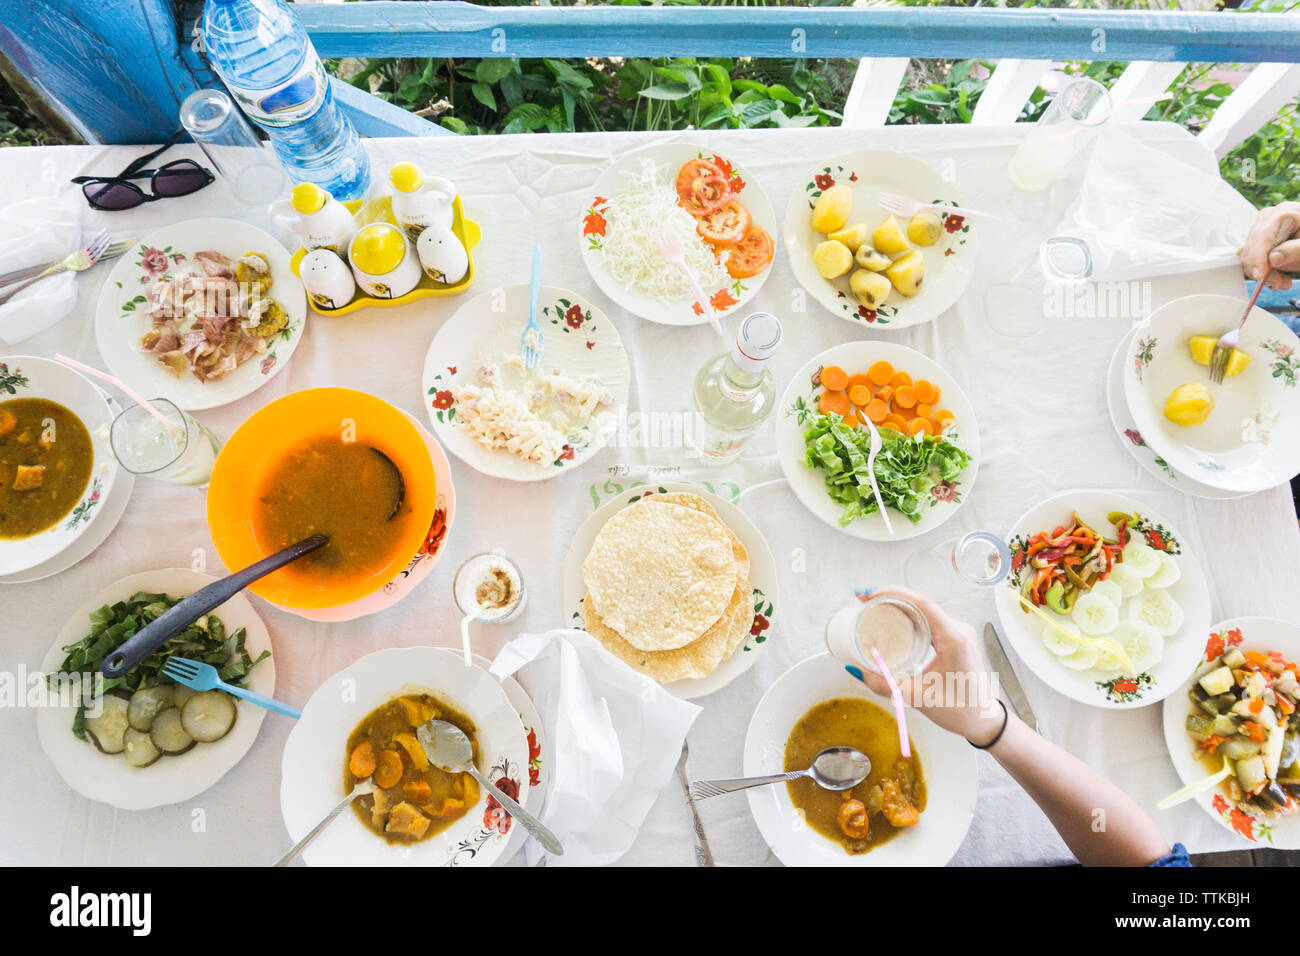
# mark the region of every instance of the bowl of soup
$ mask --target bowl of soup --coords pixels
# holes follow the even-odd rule
[[[57,362],[32,356],[8,356],[0,360],[0,576],[23,571],[56,556],[80,536],[96,518],[119,469],[106,437],[114,415],[108,399],[87,377]]]
[[[377,591],[404,569],[426,535],[436,507],[436,479],[428,445],[409,418],[393,406],[367,393],[343,388],[317,388],[295,392],[269,404],[245,421],[223,448],[215,463],[207,497],[208,526],[221,561],[231,570],[246,567],[312,534],[325,534],[329,543],[250,585],[252,592],[285,608],[320,609],[351,603]]]

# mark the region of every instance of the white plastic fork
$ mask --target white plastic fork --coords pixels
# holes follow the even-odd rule
[[[923,203],[902,195],[886,192],[879,195],[878,200],[883,209],[892,215],[909,218],[924,210],[934,210],[946,215],[951,214],[969,218],[980,218],[992,221],[1001,221],[1001,217],[985,212],[964,207],[930,203]]]
[[[883,439],[874,423],[860,409],[857,415],[869,430],[870,438],[867,470],[873,494],[880,514],[891,537],[894,533],[887,509],[879,490],[874,471],[874,467],[877,456],[883,444]]]
[[[714,331],[721,335],[722,329],[719,321],[711,305],[685,261],[685,248],[679,236],[664,226],[661,226],[658,247],[660,252],[668,262],[676,266],[688,282],[696,299],[705,313]]]

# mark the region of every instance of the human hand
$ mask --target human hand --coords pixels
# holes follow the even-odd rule
[[[1283,290],[1292,288],[1292,279],[1283,273],[1287,271],[1300,271],[1300,202],[1286,202],[1260,210],[1240,253],[1240,260],[1246,277],[1259,281],[1266,279],[1270,288]]]
[[[935,657],[922,673],[897,680],[905,701],[941,727],[981,745],[990,742],[1001,729],[1004,714],[996,699],[996,682],[988,670],[974,630],[970,625],[947,615],[927,596],[900,586],[888,586],[858,596],[862,601],[882,595],[895,595],[911,601],[924,615],[930,628]],[[869,669],[855,673],[871,691],[886,697],[890,696],[888,685],[882,676]]]

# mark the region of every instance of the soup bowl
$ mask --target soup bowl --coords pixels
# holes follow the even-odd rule
[[[0,538],[0,576],[27,570],[59,554],[86,531],[99,514],[101,502],[107,498],[120,468],[108,443],[108,431],[115,415],[107,396],[82,374],[55,361],[32,356],[5,356],[0,363],[0,403],[20,399],[44,399],[62,406],[74,414],[89,432],[91,447],[91,465],[87,482],[79,497],[49,526],[29,536],[18,538]],[[8,469],[0,468],[8,478]]]
[[[340,388],[315,388],[292,393],[267,405],[244,422],[226,444],[215,463],[207,495],[207,522],[218,554],[227,568],[234,570],[248,566],[275,552],[282,544],[262,539],[257,526],[264,505],[262,488],[285,457],[314,439],[337,437],[343,442],[372,447],[388,458],[400,473],[404,490],[380,564],[343,571],[327,578],[297,572],[291,564],[253,583],[248,589],[271,602],[287,608],[315,609],[334,607],[356,601],[380,589],[404,568],[423,542],[436,508],[436,481],[433,461],[424,438],[404,413],[386,402],[364,392]],[[337,514],[323,513],[319,520],[337,518]]]

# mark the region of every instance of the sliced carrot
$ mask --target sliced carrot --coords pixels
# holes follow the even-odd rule
[[[919,379],[914,382],[914,385],[919,403],[932,404],[935,399],[933,384],[927,380]]]
[[[413,803],[426,803],[432,798],[432,785],[425,779],[414,779],[403,785],[403,795],[406,800]]]
[[[899,403],[897,393],[890,403],[890,412],[907,421],[914,417],[911,409],[905,408]]]
[[[894,401],[901,407],[909,410],[915,407],[917,402],[914,388],[909,384],[905,384],[900,386],[896,386]]]
[[[900,370],[893,375],[889,384],[897,388],[901,386],[908,386],[912,385],[913,380],[907,372]]]
[[[940,425],[941,428],[945,428],[955,420],[954,413],[947,409],[941,408],[934,411],[932,416],[933,420]]]
[[[853,412],[852,404],[847,395],[841,391],[824,391],[819,399],[819,411],[823,414],[835,414],[845,419],[851,418]]]
[[[873,422],[878,424],[885,421],[888,415],[888,409],[884,402],[877,399],[873,399],[865,406],[864,410],[867,417]]]
[[[933,407],[920,401],[918,395],[918,403],[916,407],[916,413],[918,417],[931,418],[933,413]]]
[[[824,388],[837,391],[842,390],[846,387],[848,380],[848,375],[841,367],[831,365],[824,368],[821,374],[821,383]]]
[[[364,741],[353,750],[349,762],[349,770],[353,777],[360,779],[365,779],[374,773],[377,765],[374,747],[370,741]]]
[[[907,433],[908,423],[907,418],[901,415],[894,413],[890,413],[886,418],[886,422],[890,422],[894,424],[900,432]]]
[[[892,386],[886,385],[876,391],[875,397],[880,399],[882,402],[889,403],[894,395],[894,389]]]
[[[933,426],[928,419],[920,418],[914,418],[909,422],[908,433],[914,436],[923,433],[927,435],[931,435]]]
[[[887,361],[881,360],[872,364],[868,370],[868,375],[872,383],[880,386],[889,385],[894,374],[893,366]]]
[[[939,402],[942,394],[941,389],[937,384],[931,383],[933,393],[928,403],[932,405],[937,405]]]
[[[866,373],[860,373],[849,376],[844,390],[851,393],[854,388],[858,386],[864,386],[870,389],[874,386],[869,377]]]
[[[888,429],[900,432],[905,431],[898,423],[895,416],[888,416],[885,420],[879,423],[879,427],[883,429]]]
[[[379,788],[387,788],[395,786],[401,779],[403,772],[403,766],[399,754],[393,750],[383,750],[378,756],[377,767],[373,775],[373,781]]]
[[[849,399],[856,405],[861,407],[867,405],[872,399],[872,392],[869,386],[859,385],[854,385],[849,388],[848,393]]]

